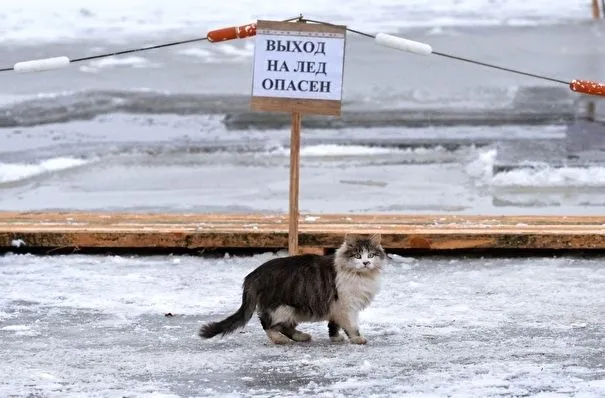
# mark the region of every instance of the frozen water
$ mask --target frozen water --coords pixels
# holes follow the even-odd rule
[[[56,158],[47,159],[37,163],[6,163],[0,162],[0,184],[3,183],[12,182],[29,178],[51,172],[65,170],[86,164],[85,160],[68,157],[58,157]]]
[[[255,317],[243,331],[221,339],[203,341],[195,335],[201,322],[222,318],[238,307],[242,277],[254,267],[277,254],[266,253],[257,256],[214,258],[166,256],[158,257],[6,255],[0,258],[0,334],[3,344],[0,354],[0,396],[125,396],[216,397],[321,396],[603,396],[605,392],[605,297],[605,272],[600,259],[544,258],[514,259],[419,259],[394,255],[385,272],[382,289],[374,303],[361,315],[361,328],[370,342],[365,346],[329,343],[326,324],[305,324],[300,327],[314,336],[313,342],[285,347],[270,346]]]
[[[158,65],[154,63],[148,61],[146,58],[138,56],[127,56],[129,57],[109,58],[102,58],[95,61],[91,61],[86,65],[81,66],[80,70],[84,72],[95,73],[102,69],[107,68],[125,67],[140,68],[144,68],[157,67]]]
[[[0,152],[0,207],[5,210],[69,210],[160,211],[287,212],[290,129],[231,131],[224,128],[218,115],[192,116],[109,114],[91,120],[31,127],[26,130],[0,129],[4,137]],[[303,213],[348,212],[383,212],[512,214],[601,214],[605,205],[600,189],[605,185],[603,167],[569,169],[549,167],[494,174],[493,168],[498,146],[474,146],[474,141],[508,139],[561,139],[565,127],[498,126],[488,129],[481,127],[455,126],[422,128],[391,128],[305,129],[302,139],[300,208]],[[458,139],[460,146],[447,148],[447,140]],[[429,145],[405,145],[423,140]]]
[[[438,28],[456,26],[532,25],[590,18],[590,2],[586,0],[564,1],[532,0],[441,0],[437,1],[409,0],[405,1],[381,0],[369,3],[363,0],[326,2],[318,0],[276,3],[271,1],[240,0],[227,2],[212,3],[189,0],[174,0],[170,2],[155,0],[131,0],[127,2],[116,0],[97,1],[91,0],[56,0],[51,3],[41,0],[25,0],[17,2],[6,2],[0,10],[0,40],[17,40],[24,43],[88,37],[100,37],[123,38],[138,34],[148,35],[159,32],[182,30],[203,32],[214,28],[246,23],[258,19],[281,19],[294,17],[302,13],[306,16],[350,25],[358,29],[379,30],[389,30],[401,27],[419,26],[432,28],[435,33],[439,32]]]

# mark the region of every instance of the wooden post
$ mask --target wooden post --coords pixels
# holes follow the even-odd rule
[[[301,18],[298,23],[258,20],[256,26],[256,39],[252,88],[251,109],[268,112],[287,112],[291,114],[290,160],[288,249],[289,255],[296,255],[302,252],[299,247],[299,187],[301,128],[302,115],[309,114],[332,116],[341,116],[341,110],[346,31],[346,26],[315,24],[309,24]]]
[[[600,11],[599,0],[593,0],[592,3],[592,10],[593,18],[596,19],[600,19]]]
[[[588,100],[587,109],[587,116],[588,120],[595,122],[596,105],[594,101],[590,99]],[[593,19],[600,19],[601,15],[600,14],[600,9],[599,0],[593,0],[592,3],[592,11]],[[605,8],[603,11],[605,12]]]
[[[289,231],[288,248],[290,256],[298,254],[298,237],[299,215],[299,186],[300,152],[300,141],[301,121],[302,117],[300,112],[293,112],[291,116],[290,160],[290,174],[289,197]]]

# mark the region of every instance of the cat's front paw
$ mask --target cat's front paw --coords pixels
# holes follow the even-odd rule
[[[356,344],[360,344],[362,345],[367,343],[367,340],[362,336],[355,336],[350,339],[351,343]]]

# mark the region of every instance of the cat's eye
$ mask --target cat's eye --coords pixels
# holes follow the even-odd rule
[[[360,259],[361,259],[361,254],[358,253],[354,255],[355,258]]]
[[[374,253],[369,253],[368,256],[368,258],[373,258],[374,257]]]

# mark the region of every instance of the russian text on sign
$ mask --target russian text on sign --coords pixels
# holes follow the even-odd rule
[[[288,91],[314,92],[321,93],[329,93],[330,91],[331,81],[306,80],[297,80],[299,81],[290,80],[286,83],[286,79],[273,79],[267,78],[262,81],[262,86],[265,90]]]
[[[257,34],[255,38],[254,63],[251,106],[254,110],[299,112],[328,115],[340,115],[346,36],[346,26],[326,26],[315,24],[259,20],[257,24]]]
[[[305,41],[301,40],[281,40],[267,39],[266,44],[266,51],[269,52],[273,51],[280,52],[295,52],[313,54],[325,54],[325,42],[316,42],[309,40]]]

